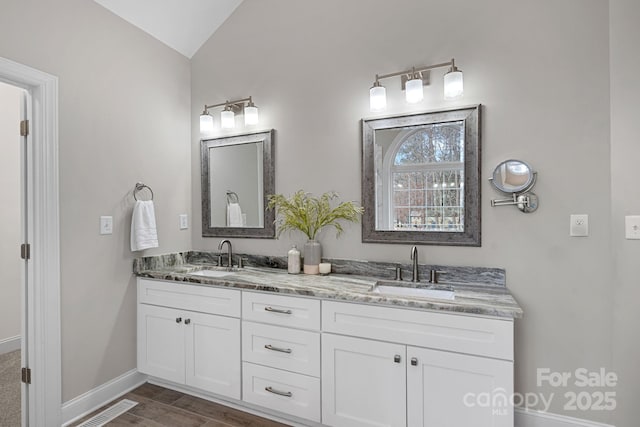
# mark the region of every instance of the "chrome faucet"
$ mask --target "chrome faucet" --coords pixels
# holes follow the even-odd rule
[[[411,260],[413,261],[412,272],[412,282],[419,282],[418,257],[418,251],[416,246],[413,246],[411,250]]]
[[[218,246],[218,250],[221,251],[225,243],[228,245],[228,267],[232,269],[232,245],[230,241],[231,240],[225,239],[220,242]],[[221,264],[220,262],[220,266],[222,266]]]

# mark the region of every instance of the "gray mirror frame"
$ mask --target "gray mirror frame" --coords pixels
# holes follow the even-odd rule
[[[365,211],[362,218],[362,243],[385,243],[481,247],[481,197],[480,174],[481,134],[480,130],[481,104],[473,106],[422,113],[367,119],[362,120],[362,201]],[[375,181],[374,148],[376,130],[407,127],[461,120],[464,121],[465,133],[465,163],[464,167],[465,181],[465,220],[463,232],[411,231],[375,230]]]
[[[201,190],[202,212],[202,237],[225,237],[275,239],[275,212],[266,208],[268,196],[275,193],[275,170],[274,147],[274,130],[273,130],[201,140]],[[228,227],[211,227],[210,196],[208,150],[212,147],[223,145],[242,144],[263,141],[263,190],[265,205],[264,226],[260,228]]]

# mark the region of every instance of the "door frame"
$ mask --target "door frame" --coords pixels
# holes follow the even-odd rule
[[[22,344],[28,347],[28,363],[32,373],[32,384],[28,386],[29,406],[29,427],[61,426],[61,348],[60,325],[60,250],[58,154],[58,81],[57,77],[7,59],[0,57],[0,81],[25,89],[31,95],[30,152],[27,159],[28,199],[27,226],[29,230],[28,243],[31,247],[31,258],[27,264],[27,286],[28,297],[26,302],[27,316],[27,342]]]

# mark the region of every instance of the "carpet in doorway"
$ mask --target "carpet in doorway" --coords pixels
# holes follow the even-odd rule
[[[3,408],[0,412],[0,426],[5,427],[19,427],[21,423],[21,363],[20,350],[11,352],[0,355],[0,408]]]

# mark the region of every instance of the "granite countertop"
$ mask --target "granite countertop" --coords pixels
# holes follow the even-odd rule
[[[522,317],[523,311],[505,286],[489,286],[482,284],[465,284],[445,283],[455,289],[455,300],[447,300],[412,297],[399,297],[369,292],[379,278],[346,274],[332,274],[325,276],[299,274],[295,276],[280,268],[246,267],[223,277],[206,277],[189,274],[204,269],[217,269],[213,265],[184,263],[179,265],[157,267],[150,269],[137,269],[136,274],[140,277],[173,281],[184,283],[252,290],[319,298],[329,300],[381,305],[387,306],[482,315],[509,319]]]

